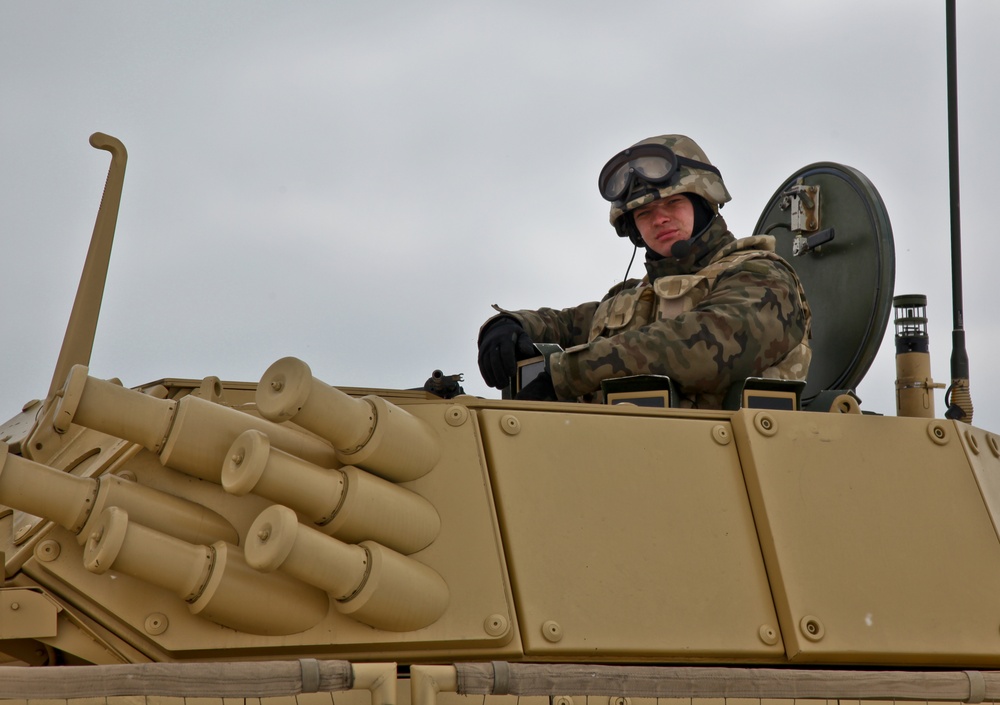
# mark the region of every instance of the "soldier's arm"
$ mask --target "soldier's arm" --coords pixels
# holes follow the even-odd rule
[[[504,313],[517,319],[534,342],[556,343],[565,348],[575,346],[586,342],[589,336],[590,325],[598,305],[598,302],[591,302],[560,310],[545,308],[530,310],[505,311]]]
[[[559,310],[548,308],[533,310],[506,311],[494,306],[498,310],[519,320],[532,339],[537,342],[556,343],[565,348],[576,346],[587,343],[593,318],[601,302],[589,302],[578,306]],[[639,286],[641,279],[628,279],[613,286],[601,300],[606,300],[622,290]]]
[[[806,323],[793,276],[784,264],[764,259],[755,259],[744,263],[718,279],[712,292],[694,309],[673,319],[659,320],[645,327],[609,337],[599,338],[588,344],[551,356],[550,363],[555,389],[559,398],[569,400],[598,390],[602,379],[639,374],[669,375],[685,390],[703,393],[724,392],[734,381],[757,375],[777,362],[800,343],[805,333]]]

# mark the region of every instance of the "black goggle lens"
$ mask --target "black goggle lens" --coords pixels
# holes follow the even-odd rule
[[[652,144],[628,148],[613,157],[603,168],[599,177],[599,188],[603,197],[609,201],[619,200],[627,191],[633,176],[637,175],[644,180],[651,183],[660,183],[669,179],[677,169],[676,155],[668,147]]]

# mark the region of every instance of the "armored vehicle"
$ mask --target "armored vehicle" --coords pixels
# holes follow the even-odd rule
[[[196,697],[199,704],[280,698],[282,703],[508,703],[578,705],[739,700],[740,705],[774,699],[984,701],[1000,690],[1000,464],[1000,435],[972,426],[966,379],[953,384],[946,419],[934,411],[922,296],[893,297],[894,257],[889,218],[874,186],[855,169],[827,161],[792,173],[765,207],[755,232],[772,234],[805,283],[814,311],[814,364],[807,385],[747,379],[722,411],[673,408],[669,387],[630,387],[605,405],[487,399],[461,394],[458,376],[435,372],[421,390],[334,387],[295,357],[277,360],[254,382],[164,378],[131,389],[88,370],[127,155],[121,141],[97,132],[90,142],[112,154],[111,167],[80,286],[49,391],[0,427],[0,543],[5,571],[0,597],[0,698],[24,701],[153,702]],[[868,413],[852,393],[871,363],[896,304],[897,415]]]

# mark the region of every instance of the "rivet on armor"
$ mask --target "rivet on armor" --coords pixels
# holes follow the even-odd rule
[[[573,698],[569,696],[556,696],[551,699],[551,705],[573,705]]]
[[[12,602],[9,608],[13,611],[17,611],[21,608],[20,607],[19,603],[15,602]]]
[[[758,432],[765,436],[774,436],[777,432],[777,423],[773,416],[765,412],[759,412],[754,418],[754,424]]]
[[[465,423],[468,418],[469,413],[466,407],[456,404],[448,407],[445,412],[445,419],[448,424],[455,427],[460,426]]]
[[[822,624],[815,616],[807,615],[800,620],[799,626],[802,633],[808,640],[816,642],[820,641],[826,633]]]
[[[969,430],[965,430],[964,434],[966,442],[973,454],[978,455],[980,454],[980,449],[978,441],[974,434]]]
[[[989,447],[991,452],[995,457],[1000,458],[1000,438],[994,434],[990,433],[986,434],[987,443]]]
[[[627,697],[617,696],[613,696],[609,698],[609,705],[631,705],[631,699]]]
[[[151,635],[159,635],[165,632],[169,625],[169,621],[166,615],[162,613],[150,613],[145,619],[144,624],[144,628],[147,633]]]
[[[555,643],[561,641],[563,634],[562,628],[556,621],[548,620],[542,624],[542,635],[548,642]]]
[[[506,414],[500,418],[500,425],[502,430],[509,435],[516,435],[520,432],[521,428],[519,420],[511,414]]]
[[[129,470],[123,470],[114,474],[118,477],[124,480],[132,482],[136,482],[137,478],[134,472]]]
[[[732,439],[732,435],[726,425],[719,424],[712,427],[712,438],[717,444],[725,446],[731,443]]]
[[[507,633],[509,626],[507,618],[500,614],[492,614],[484,620],[484,629],[489,636],[500,637]]]
[[[767,645],[775,645],[778,641],[778,630],[773,626],[769,624],[765,624],[760,626],[758,634],[759,633],[760,640]]]
[[[939,445],[944,445],[950,441],[948,430],[945,424],[939,421],[934,421],[928,424],[927,429],[928,434],[932,441]]]
[[[46,562],[50,562],[56,559],[60,555],[61,549],[60,545],[57,541],[49,539],[41,542],[37,545],[34,552],[36,557],[41,561]]]

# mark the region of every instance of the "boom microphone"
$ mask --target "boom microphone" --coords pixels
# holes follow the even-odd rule
[[[674,243],[671,247],[671,256],[679,260],[684,258],[691,252],[692,244],[689,240],[681,240]]]

